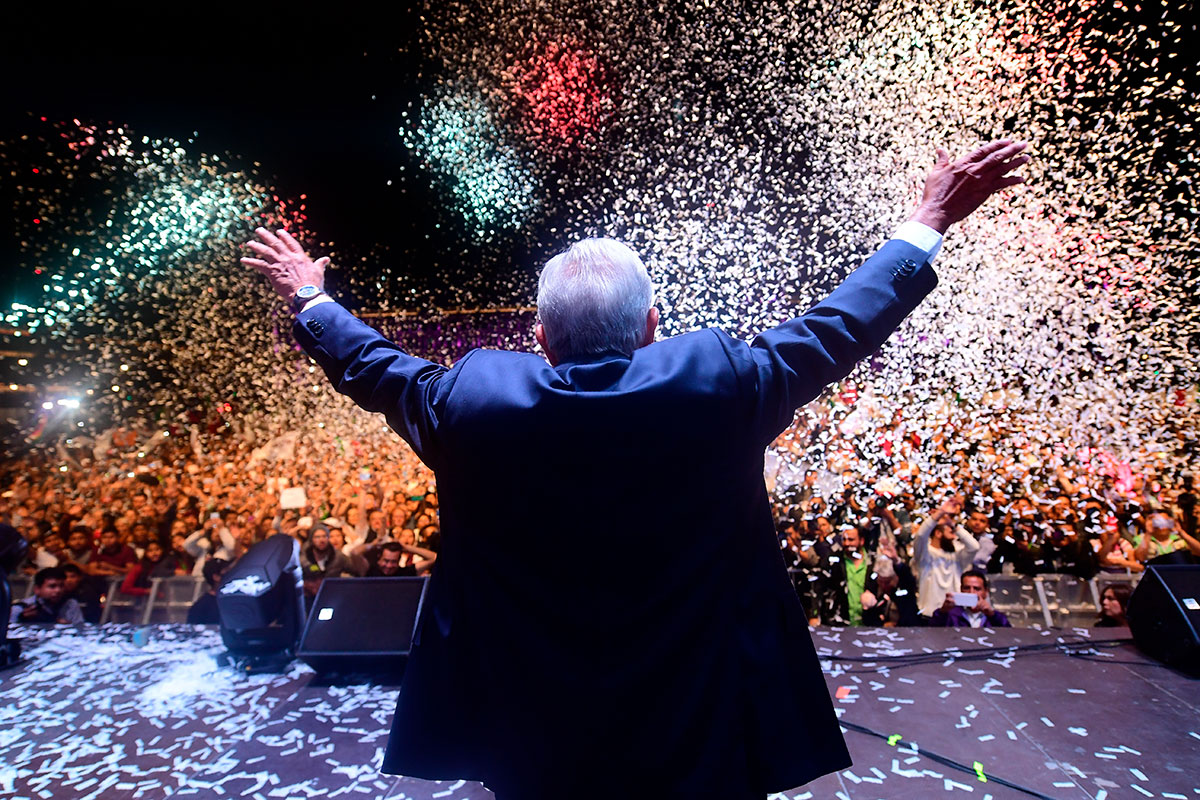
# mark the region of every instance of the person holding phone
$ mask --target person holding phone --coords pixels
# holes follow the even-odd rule
[[[1006,615],[994,609],[990,604],[988,584],[986,574],[974,568],[962,573],[959,592],[947,592],[943,604],[931,615],[930,627],[1011,627]]]

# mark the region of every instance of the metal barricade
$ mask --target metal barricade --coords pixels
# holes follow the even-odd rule
[[[152,622],[186,622],[188,611],[202,593],[205,585],[203,578],[185,575],[153,579],[142,619],[142,625]]]
[[[119,589],[124,579],[123,575],[108,576],[103,610],[99,621],[100,625],[109,622],[132,622],[139,621],[147,608],[146,597],[123,594]]]
[[[1005,614],[1014,627],[1031,627],[1042,624],[1045,628],[1066,627],[1089,627],[1099,615],[1101,610],[1100,598],[1104,588],[1110,584],[1123,583],[1135,588],[1141,573],[1117,573],[1101,572],[1089,580],[1062,574],[1041,574],[1036,576],[996,574],[987,575],[991,605]],[[792,578],[799,570],[789,569]]]
[[[1041,620],[1041,611],[1042,607],[1034,581],[1030,576],[994,574],[988,576],[989,595],[992,607],[1005,614],[1011,624],[1016,627],[1030,627]]]

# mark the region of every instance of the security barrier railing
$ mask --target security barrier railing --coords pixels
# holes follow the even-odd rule
[[[1064,627],[1078,620],[1082,616],[1099,616],[1101,609],[1100,598],[1106,585],[1122,583],[1134,588],[1140,577],[1140,573],[1119,572],[1115,573],[1102,572],[1087,580],[1064,574],[1045,574],[1033,576],[996,574],[988,575],[990,602],[995,609],[1004,613],[1015,627],[1031,627],[1039,623],[1047,628]],[[791,575],[803,574],[803,570],[789,569]]]

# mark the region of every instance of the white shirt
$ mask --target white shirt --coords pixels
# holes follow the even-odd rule
[[[920,613],[929,616],[944,603],[946,593],[959,591],[962,572],[971,567],[974,554],[980,548],[977,540],[963,528],[958,529],[959,538],[954,545],[955,549],[953,553],[929,547],[930,535],[934,526],[934,515],[921,524],[913,543],[913,565],[918,573],[918,604]]]

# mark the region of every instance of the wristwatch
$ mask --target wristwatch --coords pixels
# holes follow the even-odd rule
[[[298,314],[306,303],[324,292],[320,287],[309,284],[300,287],[296,292],[291,302],[291,307],[294,313]]]

